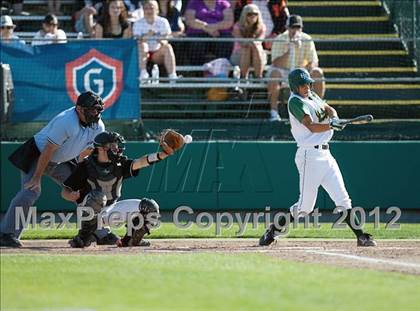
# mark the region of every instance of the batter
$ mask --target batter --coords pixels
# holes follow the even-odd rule
[[[314,208],[319,186],[323,187],[337,206],[347,210],[352,209],[351,200],[345,187],[342,175],[336,161],[330,152],[328,144],[332,137],[335,130],[341,131],[346,126],[339,123],[337,112],[311,91],[313,80],[306,69],[297,68],[289,74],[289,83],[292,93],[288,102],[288,106],[292,134],[297,143],[298,148],[295,157],[295,161],[299,174],[300,195],[298,201],[290,209],[291,215],[301,217],[310,214]],[[355,214],[353,219],[354,227],[350,220],[350,213],[348,212],[345,221],[350,227],[356,236],[358,246],[376,246],[376,243],[370,234],[364,233],[361,229],[357,229],[360,223]],[[260,246],[269,245],[273,242],[278,231],[285,230],[286,218],[282,217],[277,224],[271,224],[259,241]]]

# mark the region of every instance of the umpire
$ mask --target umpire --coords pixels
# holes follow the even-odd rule
[[[34,136],[27,141],[8,158],[21,172],[21,189],[12,200],[6,213],[0,224],[0,246],[15,247],[22,247],[19,238],[23,230],[23,224],[16,224],[16,207],[22,207],[26,219],[30,207],[34,205],[41,193],[41,179],[44,174],[49,176],[53,180],[60,185],[71,173],[77,164],[77,158],[84,159],[92,150],[94,137],[106,129],[101,119],[101,114],[104,109],[103,99],[91,92],[85,92],[78,97],[76,106],[61,112]]]

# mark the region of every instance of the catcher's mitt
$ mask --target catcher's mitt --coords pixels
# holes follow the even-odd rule
[[[169,147],[173,149],[173,151],[176,151],[183,147],[184,143],[185,143],[183,135],[171,129],[166,129],[168,130],[164,130],[161,136],[161,144],[162,146],[162,142],[166,143]]]

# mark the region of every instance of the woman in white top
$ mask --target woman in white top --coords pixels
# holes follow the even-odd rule
[[[171,45],[165,40],[161,40],[149,39],[152,37],[169,37],[171,34],[171,29],[168,20],[162,17],[158,16],[159,10],[157,1],[151,0],[146,0],[143,5],[144,17],[133,24],[133,35],[139,38],[139,46],[140,68],[141,72],[140,79],[147,79],[149,76],[146,67],[149,60],[156,64],[164,64],[167,72],[170,79],[177,79],[175,55]]]

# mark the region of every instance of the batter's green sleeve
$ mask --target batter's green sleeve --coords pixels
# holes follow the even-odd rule
[[[304,102],[300,99],[296,97],[292,97],[288,102],[289,108],[290,113],[298,120],[301,122],[305,115],[310,115],[310,113],[309,109]]]

